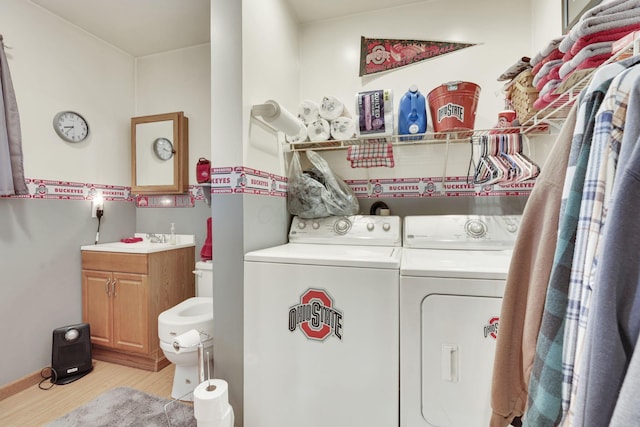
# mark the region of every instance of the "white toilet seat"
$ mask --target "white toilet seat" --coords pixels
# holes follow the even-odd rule
[[[193,329],[197,330],[203,334],[203,340],[213,336],[213,299],[210,297],[192,297],[161,313],[158,317],[158,335],[161,343],[166,343],[170,345],[175,337]]]

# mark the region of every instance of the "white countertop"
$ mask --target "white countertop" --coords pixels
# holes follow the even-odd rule
[[[176,235],[176,245],[169,244],[169,235],[165,234],[166,243],[154,243],[150,242],[145,233],[135,233],[133,237],[142,237],[143,241],[132,243],[125,243],[120,241],[81,246],[82,251],[114,252],[127,253],[151,253],[195,246],[195,235]]]

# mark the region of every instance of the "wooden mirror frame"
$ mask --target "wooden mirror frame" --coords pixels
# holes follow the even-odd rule
[[[181,194],[186,192],[188,188],[188,119],[183,112],[174,112],[162,114],[135,117],[131,118],[131,167],[132,173],[131,177],[132,181],[131,192],[133,195],[140,194]],[[173,177],[168,184],[162,183],[157,185],[143,183],[143,185],[138,185],[137,173],[138,171],[138,159],[148,154],[139,153],[137,147],[137,126],[150,123],[158,123],[161,122],[172,122],[173,126],[173,135],[170,136],[174,149],[174,154],[172,158],[166,162],[171,161],[173,166]],[[169,135],[158,135],[158,137],[166,137]]]

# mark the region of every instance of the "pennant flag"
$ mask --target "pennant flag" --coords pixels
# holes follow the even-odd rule
[[[360,76],[391,70],[446,54],[458,50],[477,45],[474,43],[464,43],[437,41],[403,40],[399,39],[372,39],[361,37],[361,41]]]

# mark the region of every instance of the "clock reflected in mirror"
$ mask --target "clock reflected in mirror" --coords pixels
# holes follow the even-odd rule
[[[59,137],[65,141],[74,143],[83,141],[89,136],[89,128],[88,123],[84,117],[78,113],[71,111],[61,111],[54,116],[53,125],[55,131]]]

